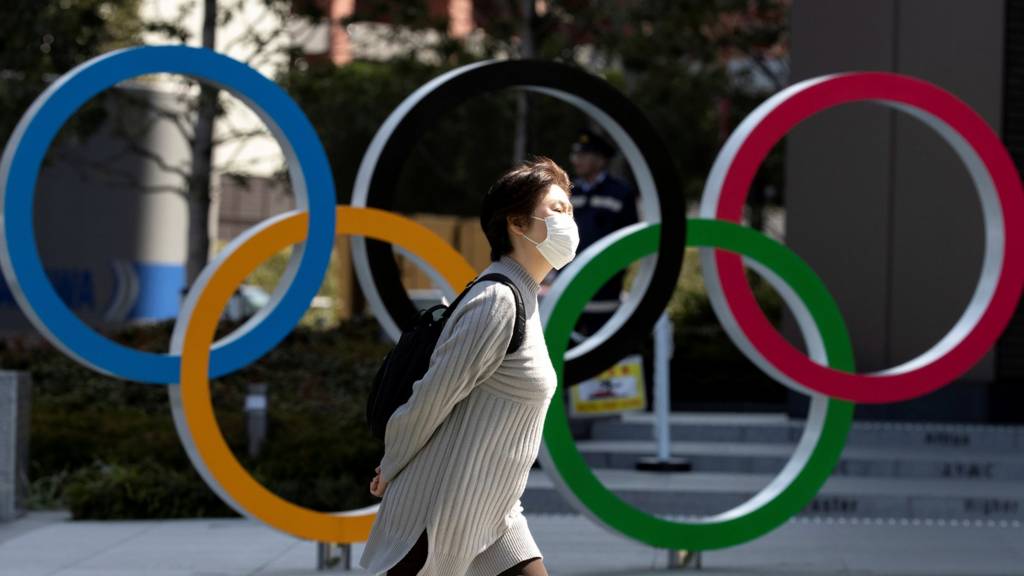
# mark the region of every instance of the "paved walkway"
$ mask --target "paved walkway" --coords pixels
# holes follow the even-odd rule
[[[162,576],[315,575],[316,544],[299,540],[245,519],[137,521],[69,521],[64,512],[35,512],[14,522],[0,524],[0,576]],[[754,542],[729,549],[705,552],[702,571],[687,569],[682,572],[723,576],[886,575],[1024,576],[1024,528],[1010,524],[934,524],[863,519],[833,522],[796,519]],[[526,515],[552,576],[647,576],[666,573],[667,552],[640,545],[608,532],[579,515]],[[354,559],[362,553],[361,545],[354,546]],[[366,574],[361,569],[349,574]]]

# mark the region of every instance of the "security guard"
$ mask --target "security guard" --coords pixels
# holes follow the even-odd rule
[[[572,192],[570,196],[580,236],[579,253],[604,236],[620,228],[638,221],[636,193],[627,183],[607,172],[607,164],[615,154],[615,149],[604,139],[590,130],[585,129],[580,131],[571,149],[570,158],[575,175]],[[625,269],[611,278],[595,295],[587,305],[576,327],[576,331],[583,336],[593,334],[606,322],[621,304],[620,299]]]

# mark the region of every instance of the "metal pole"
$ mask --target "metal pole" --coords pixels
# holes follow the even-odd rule
[[[317,571],[351,571],[351,544],[344,544],[318,542],[317,553]]]
[[[670,398],[669,375],[669,363],[674,350],[672,339],[672,327],[666,313],[662,313],[655,325],[655,352],[654,383],[656,388],[655,397],[657,455],[659,460],[664,461],[669,459],[670,430],[669,425]]]
[[[688,471],[692,469],[690,461],[683,458],[673,458],[670,453],[670,416],[671,394],[669,382],[670,363],[673,352],[673,326],[667,315],[664,311],[656,323],[654,334],[654,414],[655,418],[653,432],[656,442],[656,457],[639,458],[635,467],[640,470],[673,471]]]
[[[266,436],[267,428],[267,384],[261,383],[249,384],[245,402],[245,410],[247,418],[248,451],[250,458],[256,458],[260,452]]]

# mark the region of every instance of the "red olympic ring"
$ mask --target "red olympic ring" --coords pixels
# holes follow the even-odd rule
[[[978,189],[986,222],[986,264],[971,302],[953,329],[929,351],[905,364],[876,373],[852,374],[817,364],[783,338],[765,316],[747,283],[740,255],[717,251],[705,261],[718,271],[725,311],[736,323],[740,336],[762,360],[789,380],[828,396],[863,403],[887,403],[910,399],[934,391],[962,375],[989,351],[1015,311],[1024,283],[1024,191],[1013,161],[997,135],[973,109],[949,92],[921,80],[891,73],[853,73],[823,77],[797,84],[771,98],[743,122],[723,148],[711,172],[700,210],[702,216],[740,223],[751,180],[771,148],[796,125],[816,113],[848,102],[875,101],[908,113],[924,121],[949,142],[964,161]]]

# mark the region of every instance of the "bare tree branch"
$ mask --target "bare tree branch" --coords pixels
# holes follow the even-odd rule
[[[186,110],[176,111],[164,108],[157,103],[140,95],[136,95],[126,91],[122,91],[117,94],[118,98],[122,99],[130,105],[135,106],[137,110],[143,110],[161,119],[169,122],[176,127],[182,137],[190,144],[194,141],[194,133],[188,122],[188,117],[194,113],[194,105],[190,99],[178,99],[187,103]]]
[[[254,129],[247,131],[234,131],[213,140],[213,145],[216,146],[242,140],[247,140],[256,137],[270,135],[268,131],[264,129]]]
[[[240,33],[226,43],[221,48],[221,52],[228,53],[235,48],[244,42],[249,41],[250,37],[257,37],[257,27],[270,15],[275,13],[270,8],[264,10],[253,20],[246,23],[246,28],[244,32]],[[235,9],[241,9],[241,2],[235,5]],[[282,26],[276,28],[284,28]]]
[[[181,195],[185,194],[185,186],[157,185],[151,185],[141,184],[136,175],[127,172],[118,168],[112,168],[107,160],[97,161],[72,151],[65,149],[55,158],[57,162],[68,167],[77,173],[81,179],[108,185],[112,187],[132,188],[146,193],[171,192]]]

